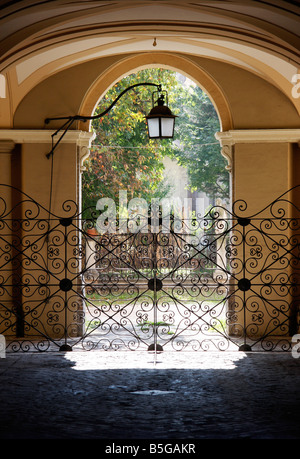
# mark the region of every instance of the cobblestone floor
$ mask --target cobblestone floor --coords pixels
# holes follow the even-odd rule
[[[7,354],[6,358],[0,359],[0,379],[1,383],[0,400],[1,419],[0,438],[5,439],[68,439],[72,438],[93,439],[245,439],[300,439],[300,359],[294,359],[290,353],[245,353],[241,352],[199,353],[163,353],[158,355],[156,363],[153,355],[139,352],[69,352],[65,353],[23,354]]]

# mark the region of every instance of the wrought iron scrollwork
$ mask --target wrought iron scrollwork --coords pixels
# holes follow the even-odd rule
[[[204,216],[197,216],[190,220],[172,221],[169,231],[165,231],[161,218],[157,231],[122,232],[118,226],[114,233],[99,234],[94,230],[97,218],[96,213],[86,221],[75,202],[70,201],[63,203],[60,215],[56,215],[26,195],[8,186],[1,186],[0,209],[0,333],[5,336],[8,351],[36,351],[81,349],[124,350],[172,350],[176,351],[239,350],[291,350],[291,338],[299,329],[299,256],[300,226],[299,209],[289,200],[286,193],[256,214],[248,215],[246,202],[236,201],[230,210],[219,206],[213,207]],[[11,204],[11,197],[17,193],[21,199]]]

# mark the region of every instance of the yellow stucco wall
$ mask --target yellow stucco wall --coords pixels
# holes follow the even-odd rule
[[[214,101],[221,116],[223,124],[234,131],[257,131],[256,136],[246,142],[240,139],[231,144],[231,154],[232,200],[243,199],[247,202],[247,216],[257,212],[287,190],[297,182],[300,169],[298,150],[294,148],[295,140],[272,141],[272,132],[268,132],[268,141],[260,141],[260,131],[284,129],[295,130],[300,128],[299,115],[290,100],[271,83],[255,74],[217,60],[188,56],[166,56],[167,65],[163,60],[163,56],[153,53],[152,57],[125,55],[99,59],[75,66],[51,76],[38,84],[22,99],[14,114],[13,121],[14,130],[30,131],[32,136],[16,142],[18,152],[12,153],[11,174],[6,176],[7,184],[12,176],[15,184],[19,184],[23,191],[35,199],[47,209],[49,204],[51,161],[45,157],[51,147],[51,133],[45,130],[57,128],[61,123],[45,125],[44,120],[48,117],[82,114],[89,115],[98,98],[107,91],[110,86],[127,72],[135,71],[138,66],[150,66],[154,62],[186,73],[200,84],[207,85],[216,97]],[[78,151],[78,143],[75,137],[67,143],[62,143],[54,153],[52,211],[59,215],[62,203],[69,199],[79,202],[80,192],[80,157],[84,155]],[[5,168],[9,169],[9,158],[6,152],[3,157]],[[276,305],[278,300],[277,292],[273,292],[271,299]],[[246,319],[251,322],[253,316],[250,308]],[[260,308],[267,315],[266,305],[261,303]],[[37,138],[44,132],[42,139],[34,141],[35,134]],[[263,333],[265,329],[259,328],[257,334]],[[37,293],[36,302],[40,301],[40,293]],[[239,322],[243,322],[244,317],[238,317]],[[8,132],[5,139],[11,140]],[[88,113],[81,112],[88,108]],[[89,127],[80,126],[81,130]],[[35,301],[35,294],[31,298]],[[241,296],[238,300],[242,303]]]
[[[269,205],[272,200],[278,197],[292,186],[291,177],[291,156],[290,145],[287,143],[248,143],[246,144],[236,144],[234,150],[234,169],[235,171],[233,185],[234,193],[233,200],[242,199],[246,201],[248,205],[248,213],[251,215],[262,210],[265,206]]]
[[[272,84],[252,73],[225,63],[214,60],[189,56],[185,58],[187,64],[191,62],[214,80],[223,93],[229,105],[232,117],[234,129],[300,128],[299,116],[291,101]],[[82,105],[87,92],[99,75],[104,75],[117,63],[121,62],[117,75],[121,78],[126,70],[130,74],[126,61],[132,57],[123,55],[100,59],[72,67],[46,79],[29,92],[20,103],[15,112],[14,119],[14,129],[24,129],[43,128],[45,118],[49,117],[73,115],[78,114]],[[178,59],[166,58],[169,67],[173,66],[180,72],[186,73],[188,65],[184,66],[184,59],[178,65]],[[99,87],[98,98],[109,88],[104,85]],[[162,53],[157,60],[157,64],[165,65]],[[141,55],[138,61],[143,66],[143,55]],[[132,73],[137,66],[137,62],[135,62]],[[87,116],[92,113],[83,113]],[[59,124],[53,124],[54,128]]]

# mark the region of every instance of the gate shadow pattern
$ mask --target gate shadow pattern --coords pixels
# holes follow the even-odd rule
[[[151,231],[151,218],[139,231],[123,233],[119,227],[114,233],[98,234],[94,230],[98,213],[87,220],[83,219],[76,203],[69,201],[63,203],[60,215],[56,215],[22,192],[6,185],[1,185],[0,212],[0,333],[6,337],[7,351],[35,351],[80,349],[129,350],[191,350],[195,351],[220,350],[275,350],[286,351],[291,349],[291,337],[298,332],[299,298],[299,210],[288,198],[291,194],[291,190],[283,195],[255,214],[247,215],[247,204],[243,201],[236,201],[230,210],[219,206],[210,208],[205,215],[188,220],[171,219],[170,228],[166,229],[161,214],[155,231]]]

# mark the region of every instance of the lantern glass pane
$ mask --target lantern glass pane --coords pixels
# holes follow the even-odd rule
[[[159,125],[159,118],[148,118],[147,121],[148,125],[148,129],[149,137],[152,138],[157,138],[160,136]]]
[[[162,137],[173,137],[174,123],[174,118],[162,118],[161,121],[161,127],[162,131],[161,133]]]

